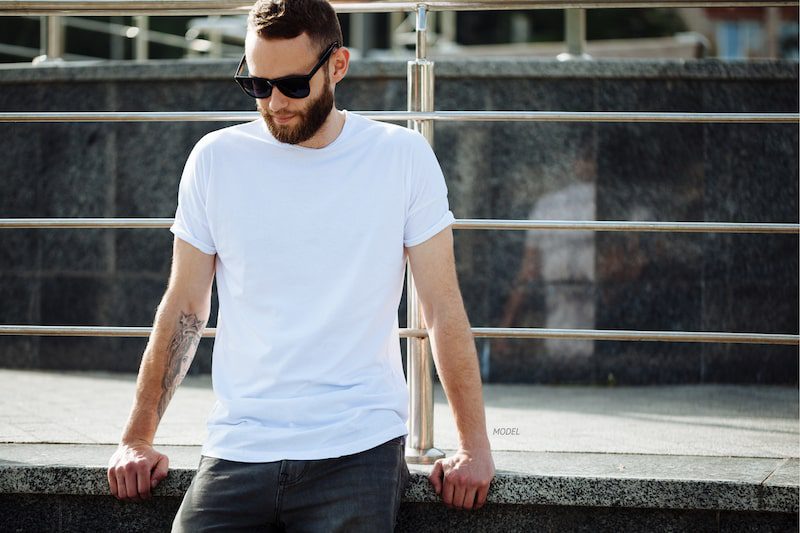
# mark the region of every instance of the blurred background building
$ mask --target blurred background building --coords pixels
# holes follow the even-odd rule
[[[691,58],[696,57],[717,57],[725,59],[760,58],[798,58],[798,7],[784,8],[709,8],[595,9],[586,11],[586,50],[591,57]],[[0,18],[0,62],[25,62],[46,56],[48,39],[57,41],[58,55],[67,60],[119,59],[172,59],[188,57],[232,57],[241,54],[245,27],[245,16],[215,16],[199,17],[149,17],[145,16],[77,17],[5,17]],[[538,10],[534,11],[476,11],[431,13],[431,56],[515,56],[554,57],[564,50],[566,12],[562,10]],[[414,37],[413,16],[401,13],[339,14],[347,43],[357,57],[403,57],[413,54]]]

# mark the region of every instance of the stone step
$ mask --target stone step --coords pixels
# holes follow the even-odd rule
[[[543,452],[494,452],[497,473],[484,508],[473,512],[445,508],[427,479],[431,466],[408,464],[412,476],[400,510],[397,531],[529,531],[540,530],[643,531],[668,530],[717,531],[797,531],[800,474],[798,458],[711,457],[666,455]],[[154,498],[143,503],[120,502],[109,494],[105,465],[116,447],[112,445],[87,445],[0,443],[0,531],[167,531],[196,469],[200,454],[200,446],[162,446],[157,448],[170,457],[170,475],[154,490]]]

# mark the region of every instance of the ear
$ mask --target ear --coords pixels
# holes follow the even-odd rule
[[[349,65],[350,54],[348,49],[342,46],[332,53],[329,64],[330,66],[330,80],[334,85],[343,79],[348,71]]]

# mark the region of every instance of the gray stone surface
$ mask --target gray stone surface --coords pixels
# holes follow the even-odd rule
[[[561,507],[526,505],[487,506],[474,513],[469,514],[430,504],[404,503],[401,507],[396,531],[481,532],[505,531],[512,532],[550,531],[597,532],[650,532],[654,531],[731,532],[747,531],[758,532],[793,532],[797,530],[797,517],[790,514],[690,511],[612,508],[576,507]]]
[[[789,513],[766,513],[610,508],[538,506],[534,505],[490,505],[470,513],[449,509],[439,504],[402,502],[395,531],[402,533],[437,532],[485,532],[502,531],[527,533],[531,531],[642,532],[664,531],[723,532],[793,532],[797,530],[797,517]],[[120,502],[109,496],[33,495],[0,495],[0,529],[14,533],[47,531],[60,532],[84,531],[125,532],[168,532],[180,503],[180,497],[162,497],[139,503]]]
[[[161,497],[134,504],[117,500],[111,496],[82,496],[60,495],[18,494],[0,494],[0,530],[11,533],[70,532],[94,531],[99,532],[139,532],[144,533],[162,531],[169,533],[172,521],[181,503],[181,497]]]
[[[796,458],[786,458],[781,463],[762,484],[761,497],[766,510],[771,510],[787,508],[792,505],[796,505],[796,495],[792,493],[780,490],[787,487],[794,487],[793,492],[797,487],[800,482],[800,461]]]
[[[548,213],[549,218],[759,222],[798,222],[798,130],[794,124],[503,123],[437,123],[435,146],[449,186],[451,207],[457,218],[527,218],[533,213]],[[798,333],[798,241],[797,236],[597,233],[586,244],[571,243],[563,233],[512,231],[456,231],[455,244],[459,278],[472,326],[490,326]],[[544,60],[436,61],[436,109],[609,111],[798,112],[798,63],[777,61],[729,62],[702,60],[557,62]],[[0,217],[78,216],[173,217],[181,168],[191,147],[204,133],[232,123],[0,124],[6,162],[0,196]],[[166,230],[2,230],[0,239],[0,292],[15,301],[3,312],[5,324],[150,325],[168,277],[172,235]],[[561,384],[798,383],[798,347],[683,343],[479,340],[486,381]],[[130,111],[253,110],[253,104],[231,81],[235,61],[154,61],[139,65],[117,62],[41,67],[0,65],[0,111]],[[137,369],[144,344],[137,339],[62,338],[30,339],[0,337],[0,366],[14,368],[77,368],[131,372]],[[336,91],[338,106],[353,110],[405,109],[406,103],[405,61],[354,61],[348,78]],[[586,217],[578,210],[552,205],[551,198],[581,184],[593,187],[594,207]],[[536,272],[526,280],[518,275],[535,264],[587,264],[585,277],[557,279]],[[202,346],[193,373],[210,371],[210,340]],[[527,245],[538,253],[533,264],[523,261]],[[399,309],[400,323],[405,324],[405,301]]]
[[[536,505],[728,510],[743,511],[798,512],[798,480],[771,484],[769,494],[763,494],[763,482],[783,461],[776,459],[612,454],[496,451],[493,455],[497,471],[487,498],[487,503]],[[0,444],[0,493],[27,494],[107,495],[109,490],[105,467],[116,446],[105,445]],[[158,448],[170,458],[170,473],[154,492],[155,496],[181,496],[188,488],[200,457],[200,448],[196,446],[164,446]],[[412,476],[404,497],[404,501],[430,503],[440,502],[428,478],[432,466],[408,464]],[[450,456],[454,450],[446,450]]]

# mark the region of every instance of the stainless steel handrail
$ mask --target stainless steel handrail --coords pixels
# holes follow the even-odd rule
[[[759,234],[800,234],[800,224],[782,223],[734,223],[712,222],[666,222],[554,220],[513,220],[491,219],[456,219],[453,225],[453,229],[515,230],[597,231],[602,232],[671,232],[694,233],[736,233]],[[129,229],[140,228],[168,228],[173,224],[174,218],[0,218],[0,229],[23,229],[87,228],[98,229],[123,228]]]
[[[487,328],[475,327],[471,329],[474,337],[493,338],[536,338],[541,339],[623,341],[694,342],[698,343],[800,345],[800,335],[780,334],[709,332],[610,330],[534,328]],[[152,327],[61,326],[0,325],[0,335],[74,336],[89,337],[148,337],[152,331]],[[403,338],[424,338],[428,336],[426,329],[416,328],[399,328],[399,336]],[[203,333],[203,337],[215,337],[217,328],[206,328]]]
[[[603,232],[671,232],[694,233],[749,233],[772,234],[800,234],[800,224],[770,223],[730,223],[708,222],[667,222],[622,221],[516,220],[469,219],[458,219],[453,226],[459,229],[513,230],[585,230]]]
[[[447,121],[451,122],[474,121],[587,122],[608,122],[717,123],[796,123],[800,121],[800,113],[687,113],[665,112],[580,112],[522,111],[445,111],[423,112],[399,111],[352,111],[357,114],[379,121]],[[170,122],[203,121],[244,122],[258,119],[261,115],[257,111],[209,112],[6,112],[0,113],[0,122],[17,123],[42,122]]]
[[[535,9],[604,8],[698,7],[749,7],[794,6],[798,3],[788,0],[757,1],[749,0],[573,0],[562,1],[543,0],[507,1],[413,2],[331,2],[338,13],[354,13],[407,12],[416,11],[421,3],[430,11],[530,10]],[[89,15],[93,16],[132,15],[247,14],[252,5],[238,0],[174,0],[170,1],[150,0],[30,0],[24,1],[0,0],[0,16],[19,15]]]

